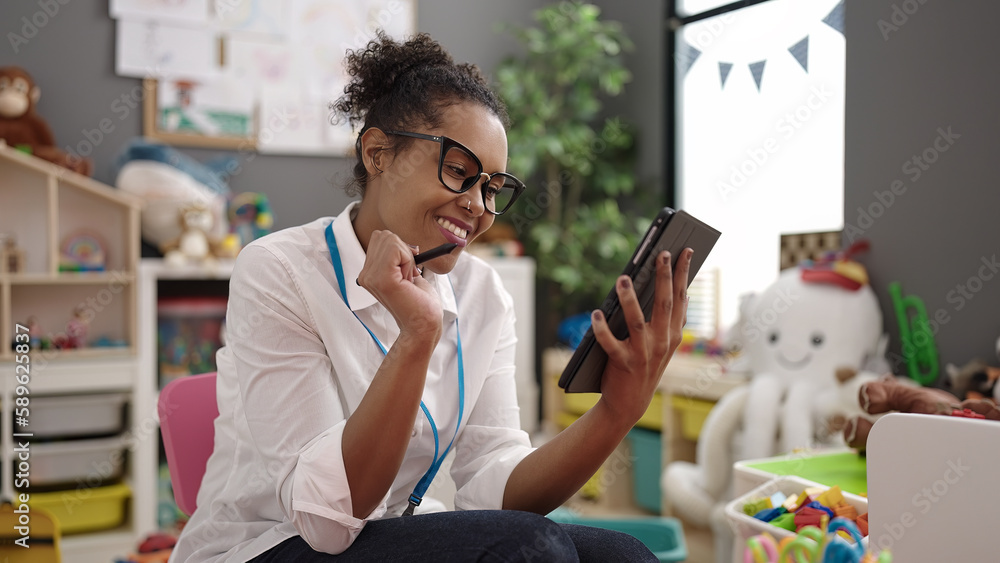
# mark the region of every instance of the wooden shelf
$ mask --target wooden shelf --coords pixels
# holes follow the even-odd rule
[[[82,284],[100,284],[121,283],[130,284],[135,282],[135,275],[130,272],[120,271],[113,271],[109,272],[65,272],[53,274],[45,273],[3,274],[0,279],[14,285],[59,285]]]

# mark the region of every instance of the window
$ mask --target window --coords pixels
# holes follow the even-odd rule
[[[724,232],[704,268],[720,268],[721,323],[727,327],[737,320],[740,294],[762,290],[775,280],[779,269],[779,236],[783,234],[843,229],[845,48],[842,0],[771,0],[702,19],[697,14],[719,7],[719,0],[677,0],[678,23],[682,24],[675,33],[676,139],[676,204]]]

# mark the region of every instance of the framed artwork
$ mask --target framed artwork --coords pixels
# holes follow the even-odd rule
[[[365,0],[353,3],[336,0],[180,0],[172,7],[158,0],[113,0],[111,15],[117,19],[116,74],[144,79],[143,135],[168,144],[278,154],[347,156],[353,153],[355,133],[348,124],[334,121],[330,106],[349,81],[342,63],[348,50],[362,48],[381,30],[398,39],[414,34],[416,29],[416,0]]]
[[[199,147],[232,150],[256,150],[257,144],[251,106],[246,111],[197,103],[197,83],[184,80],[175,81],[147,78],[142,82],[145,94],[143,104],[143,136],[171,145]]]

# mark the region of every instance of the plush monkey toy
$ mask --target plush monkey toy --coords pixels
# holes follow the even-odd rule
[[[0,67],[0,138],[13,148],[28,148],[33,155],[85,175],[91,175],[92,163],[87,159],[68,154],[56,147],[53,135],[47,124],[35,111],[36,105],[40,95],[40,90],[28,73],[17,66]]]

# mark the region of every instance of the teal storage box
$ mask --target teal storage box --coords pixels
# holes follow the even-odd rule
[[[633,478],[634,498],[637,505],[653,513],[661,514],[661,492],[660,487],[661,465],[661,433],[637,428],[633,428],[628,435],[633,461]]]
[[[661,563],[670,563],[683,562],[688,558],[682,523],[675,518],[653,516],[649,517],[597,518],[579,516],[564,508],[560,508],[549,514],[548,518],[556,522],[583,525],[623,532],[633,536],[649,548]]]

